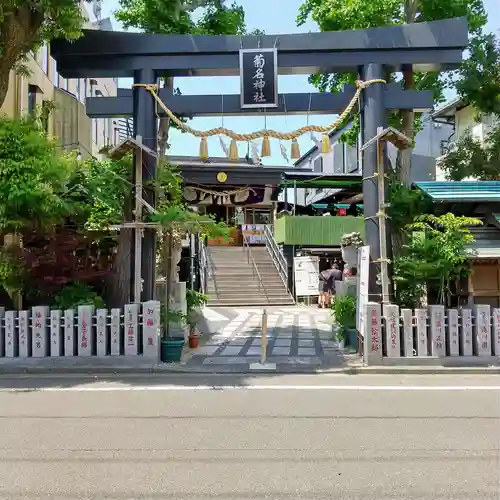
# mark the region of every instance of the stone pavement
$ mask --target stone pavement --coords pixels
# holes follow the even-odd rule
[[[289,369],[294,370],[298,367],[313,369],[341,367],[346,365],[346,360],[337,343],[333,340],[332,327],[329,311],[315,308],[294,306],[285,308],[268,308],[268,333],[267,362],[278,364],[280,369]],[[237,316],[220,329],[201,347],[193,351],[191,358],[184,363],[186,368],[204,368],[213,371],[248,371],[250,364],[258,362],[261,354],[262,336],[262,308],[238,308]]]

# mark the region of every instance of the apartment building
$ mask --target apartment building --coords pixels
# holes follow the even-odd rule
[[[314,146],[293,164],[295,168],[311,168],[320,175],[361,175],[362,166],[359,155],[359,144],[352,146],[340,142],[340,137],[351,125],[331,134],[330,139],[332,147],[331,153],[323,154],[318,146]],[[443,154],[443,148],[453,131],[453,126],[446,123],[437,123],[433,122],[430,115],[426,114],[422,118],[422,130],[417,134],[413,151],[411,177],[413,182],[434,180],[436,175],[436,158]],[[297,190],[297,204],[304,206],[316,203],[335,194],[339,189],[327,188],[310,188]],[[388,156],[392,164],[396,162],[397,151],[392,144],[388,144]]]
[[[11,71],[8,94],[0,112],[12,117],[18,117],[28,113],[33,113],[37,107],[46,107],[50,111],[49,118],[45,124],[47,133],[55,137],[62,150],[69,151],[77,150],[83,158],[91,155],[99,157],[102,148],[115,145],[118,141],[117,127],[111,119],[90,119],[85,114],[85,98],[92,96],[116,96],[118,84],[117,79],[106,78],[66,79],[58,74],[56,61],[51,58],[48,46],[44,46],[37,53],[29,55],[28,66],[31,74],[28,78]],[[108,18],[98,22],[88,22],[85,28],[94,29],[112,30],[112,24]],[[82,8],[89,17],[83,4]]]

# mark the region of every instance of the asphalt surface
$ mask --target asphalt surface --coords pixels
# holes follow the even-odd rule
[[[500,500],[500,375],[464,376],[335,375],[289,376],[192,376],[173,375],[118,378],[42,377],[0,378],[0,500],[56,500],[156,500],[365,499]]]

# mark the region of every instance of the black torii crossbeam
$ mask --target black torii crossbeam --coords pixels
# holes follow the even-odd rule
[[[51,55],[57,62],[59,72],[63,78],[120,77],[133,77],[134,83],[153,84],[162,76],[235,76],[239,74],[239,49],[278,48],[278,74],[311,74],[317,72],[356,72],[362,80],[384,79],[387,74],[411,66],[414,71],[439,71],[457,68],[462,60],[462,54],[468,43],[468,29],[465,17],[431,22],[339,32],[253,36],[165,35],[87,30],[76,42],[58,41],[51,42]],[[154,100],[144,88],[136,88],[132,91],[123,91],[115,98],[91,98],[87,100],[89,117],[134,116],[134,136],[142,136],[144,145],[153,151],[157,149],[157,120]],[[391,85],[375,84],[363,91],[361,104],[362,144],[377,135],[379,127],[386,127],[388,109],[407,109],[425,110],[433,106],[428,92],[404,91]],[[378,203],[377,183],[372,181],[377,167],[377,147],[374,143],[363,152],[363,189],[366,224],[366,242],[371,248],[372,265],[380,259],[379,230],[377,221]],[[239,96],[170,96],[164,91],[160,97],[175,112],[185,116],[211,116],[219,114],[252,114],[251,110],[238,108]],[[343,109],[353,93],[352,88],[338,94],[292,94],[280,97],[278,109],[268,108],[268,113],[336,113]],[[154,264],[156,260],[156,237],[154,229],[145,229],[142,253],[144,287],[142,300],[151,300],[154,295]],[[148,158],[143,163],[143,181],[147,181],[156,177],[156,160]],[[374,280],[370,283],[370,295],[374,300],[380,291]],[[152,190],[146,200],[151,206],[156,206]],[[373,269],[370,275],[374,278],[379,270]]]

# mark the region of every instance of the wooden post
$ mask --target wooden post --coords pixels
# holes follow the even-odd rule
[[[142,205],[141,201],[143,185],[142,180],[142,137],[137,134],[136,139],[138,146],[135,157],[135,208],[134,212],[136,225],[134,229],[135,244],[134,242],[135,250],[134,281],[134,301],[137,305],[141,302],[142,282],[142,270],[141,266],[142,252],[142,230],[137,223],[141,222],[142,218]]]
[[[380,259],[380,274],[382,293],[382,304],[388,304],[390,299],[389,296],[389,280],[387,254],[387,234],[385,208],[385,180],[384,161],[383,150],[384,144],[381,140],[377,140],[377,163],[378,197],[379,205],[378,209],[379,231]],[[378,133],[382,132],[384,128],[380,127],[378,129]]]

